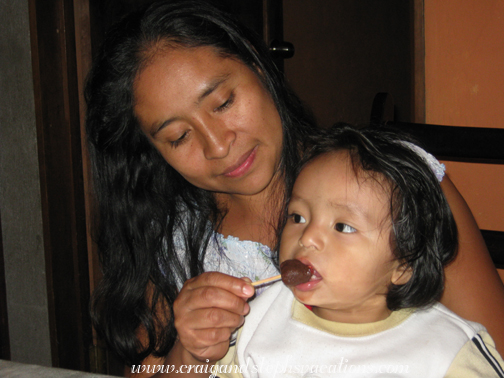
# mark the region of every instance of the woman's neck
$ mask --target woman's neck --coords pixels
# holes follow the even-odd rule
[[[262,192],[252,196],[248,196],[228,194],[217,194],[216,197],[219,207],[225,212],[225,216],[222,221],[217,231],[226,237],[230,235],[237,237],[241,240],[247,240],[259,242],[272,248],[276,245],[276,229],[280,213],[282,209],[284,201],[284,189],[283,182],[277,182],[271,184]]]

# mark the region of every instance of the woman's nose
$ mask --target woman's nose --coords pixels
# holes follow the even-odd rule
[[[320,226],[316,224],[310,223],[305,229],[303,233],[300,238],[299,243],[302,246],[306,248],[313,248],[319,251],[323,250],[325,243],[324,233]]]
[[[223,158],[229,154],[230,148],[236,137],[235,132],[224,125],[220,123],[207,123],[204,129],[203,135],[204,141],[204,157],[209,160]]]

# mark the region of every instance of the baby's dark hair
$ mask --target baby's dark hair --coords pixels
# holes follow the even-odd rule
[[[452,213],[435,175],[425,160],[412,149],[411,141],[407,136],[391,130],[366,128],[358,129],[342,124],[338,124],[313,138],[313,145],[306,155],[300,170],[310,161],[323,154],[347,150],[357,176],[368,173],[373,177],[377,174],[383,177],[390,186],[390,212],[392,224],[391,245],[394,254],[404,267],[411,270],[412,275],[408,282],[402,285],[391,284],[387,296],[387,305],[390,310],[427,306],[440,298],[444,287],[444,268],[456,255],[458,244],[457,228]]]

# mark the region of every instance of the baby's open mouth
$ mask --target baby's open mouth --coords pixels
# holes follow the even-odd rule
[[[323,279],[321,275],[319,274],[317,270],[316,270],[311,266],[309,267],[312,269],[312,273],[313,273],[311,277],[310,276],[310,281],[319,280]]]

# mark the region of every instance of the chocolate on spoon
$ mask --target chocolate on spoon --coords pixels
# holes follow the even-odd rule
[[[290,286],[296,286],[303,283],[308,282],[311,278],[313,274],[313,268],[310,266],[304,264],[300,261],[296,259],[289,260],[285,260],[280,266],[282,280],[285,285]]]
[[[285,285],[290,286],[294,286],[298,285],[302,283],[308,282],[313,274],[313,268],[304,264],[298,260],[293,259],[291,260],[286,260],[280,265],[281,275],[271,277],[254,282],[250,285],[255,286],[259,286],[264,284],[268,284],[278,280],[281,278]]]

